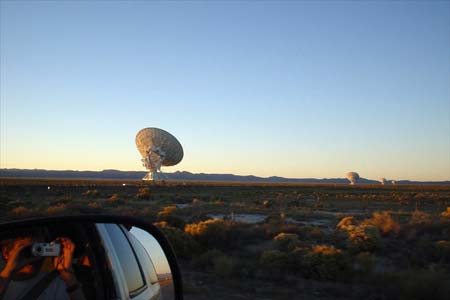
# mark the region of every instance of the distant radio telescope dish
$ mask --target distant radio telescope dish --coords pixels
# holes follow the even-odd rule
[[[180,143],[173,135],[166,131],[158,128],[144,128],[137,133],[135,141],[138,150],[142,157],[141,162],[142,160],[143,166],[149,171],[143,179],[144,180],[158,180],[160,177],[157,172],[161,172],[161,166],[173,166],[179,163],[183,157],[183,149]]]
[[[346,179],[348,179],[349,180],[351,185],[353,185],[358,181],[360,177],[358,173],[354,172],[348,172],[346,175]]]
[[[380,178],[379,181],[382,185],[385,185],[387,182],[386,178]]]

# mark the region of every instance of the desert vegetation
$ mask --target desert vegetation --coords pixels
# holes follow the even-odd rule
[[[312,299],[446,299],[450,293],[450,186],[387,186],[299,185],[287,184],[266,185],[187,183],[167,182],[163,185],[147,185],[140,182],[31,180],[1,179],[0,213],[2,220],[35,216],[81,213],[110,213],[136,216],[152,222],[163,231],[171,242],[182,267],[187,299],[291,299],[292,295]]]

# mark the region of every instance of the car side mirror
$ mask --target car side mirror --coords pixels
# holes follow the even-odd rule
[[[15,299],[22,300],[35,299],[45,292],[56,291],[69,294],[72,299],[134,299],[182,300],[183,296],[181,275],[175,255],[168,241],[160,230],[152,224],[136,218],[121,216],[87,215],[89,216],[66,216],[30,219],[5,223],[0,223],[0,246],[1,250],[0,267],[0,299]],[[55,300],[62,297],[54,294]],[[25,282],[29,285],[24,289]]]

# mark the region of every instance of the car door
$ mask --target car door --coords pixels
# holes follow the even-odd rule
[[[126,235],[126,230],[123,226],[115,224],[96,224],[97,229],[101,238],[111,266],[112,273],[116,288],[117,295],[120,295],[120,299],[147,300],[161,300],[161,289],[157,279],[155,280],[153,265],[147,254],[146,258],[141,251],[145,249],[135,249],[136,245],[136,241],[130,242],[130,237]]]

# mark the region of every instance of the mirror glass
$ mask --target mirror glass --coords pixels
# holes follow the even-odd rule
[[[148,232],[140,228],[111,223],[58,222],[44,225],[38,225],[0,231],[0,299],[6,300],[39,299],[69,299],[75,295],[75,299],[153,299],[174,300],[175,296],[171,270],[167,259],[162,248],[154,237]]]
[[[142,244],[149,256],[151,260],[156,271],[158,280],[161,287],[162,294],[164,299],[175,299],[174,292],[174,288],[173,284],[172,275],[168,261],[161,247],[157,241],[152,235],[145,231],[141,229],[136,227],[131,227],[130,233]]]

